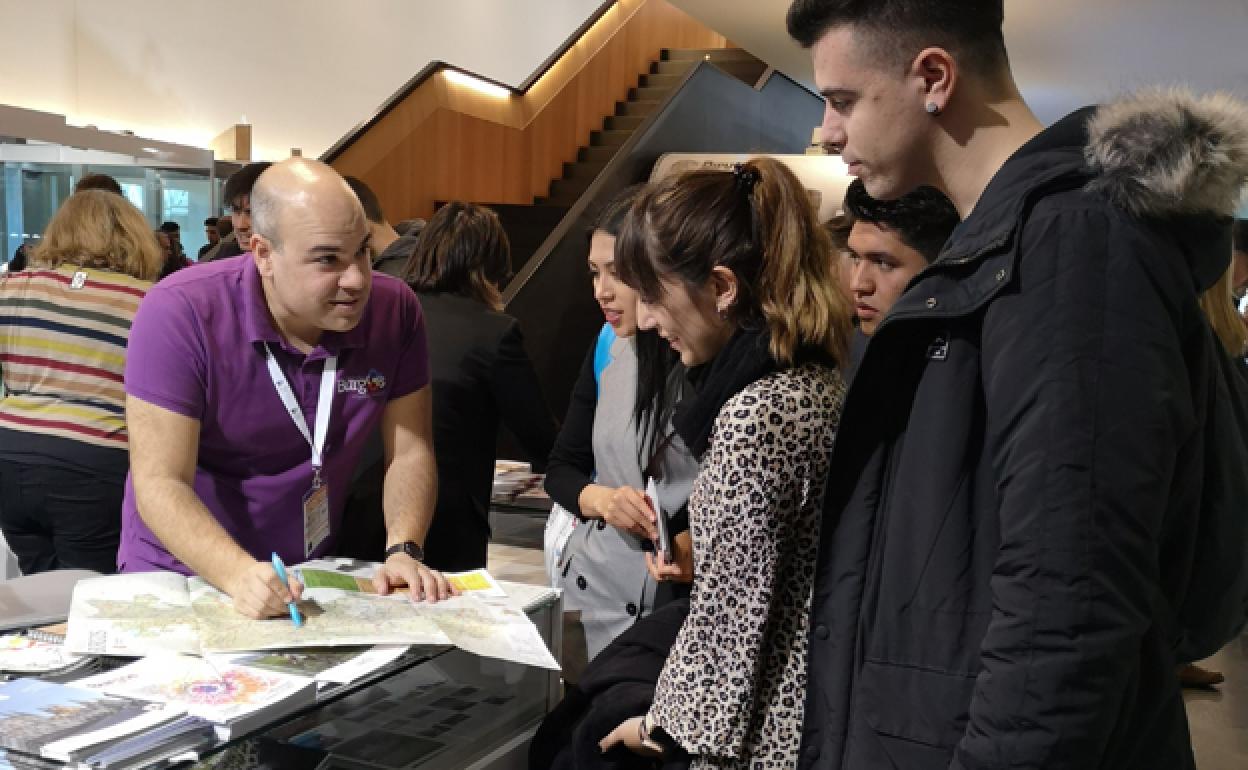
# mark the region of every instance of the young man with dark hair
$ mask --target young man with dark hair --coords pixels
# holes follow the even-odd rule
[[[212,249],[220,240],[220,235],[218,225],[219,221],[217,217],[209,217],[204,220],[204,229],[207,242],[200,248],[197,255],[197,259],[202,259],[206,252]]]
[[[118,195],[123,195],[123,191],[116,179],[109,175],[98,173],[89,173],[80,178],[75,187],[73,192],[79,192],[85,190],[103,190],[114,193]]]
[[[937,261],[916,278],[876,328],[846,402],[834,452],[812,606],[802,768],[934,770],[984,768],[1192,768],[1194,763],[1174,666],[1212,653],[1242,627],[1245,607],[1245,525],[1234,505],[1248,497],[1248,456],[1232,425],[1232,368],[1198,308],[1197,297],[1228,268],[1231,214],[1248,173],[1248,112],[1228,99],[1198,99],[1177,91],[1157,92],[1078,112],[1045,129],[1025,104],[1013,80],[1002,38],[1003,0],[796,0],[788,12],[789,33],[812,51],[817,84],[827,104],[822,133],[873,197],[892,200],[925,183],[948,195],[963,219]]]
[[[348,185],[359,199],[369,223],[385,222],[386,218],[379,200],[374,191],[358,177],[352,176],[345,176]]]
[[[940,250],[959,222],[957,211],[943,194],[931,187],[921,187],[895,200],[879,202],[868,194],[861,179],[856,179],[849,186],[844,203],[845,216],[850,228],[846,246],[851,267],[849,283],[861,332],[869,337],[906,288],[907,284],[938,256]]]
[[[959,222],[957,211],[943,194],[931,187],[921,187],[893,201],[879,201],[870,197],[860,179],[855,179],[849,187],[843,205],[840,229],[847,232],[840,248],[843,267],[840,274],[855,309],[856,330],[851,340],[849,359],[842,370],[846,379],[851,380],[865,352],[868,340],[913,278],[937,257],[941,248]]]
[[[202,257],[202,261],[212,261],[239,255],[250,251],[252,231],[250,199],[252,190],[259,176],[273,164],[269,161],[248,163],[228,178],[224,187],[223,196],[232,225],[233,236],[223,238],[213,251],[209,251]]]
[[[160,226],[160,231],[166,233],[170,240],[174,257],[181,259],[185,259],[185,253],[180,238],[180,226],[177,222],[171,221],[165,221]]]
[[[371,236],[371,246],[374,256],[372,269],[398,277],[403,278],[403,270],[409,257],[415,248],[416,236],[401,236],[388,221],[385,216],[378,198],[368,185],[355,176],[347,176],[343,178],[359,199],[369,223]]]

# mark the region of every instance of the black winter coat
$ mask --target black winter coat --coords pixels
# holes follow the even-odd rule
[[[657,681],[677,636],[689,612],[689,600],[685,598],[672,601],[640,620],[609,644],[587,667],[579,683],[571,688],[561,703],[544,718],[530,743],[529,770],[682,770],[689,766],[690,756],[677,749],[662,761],[647,759],[620,745],[603,754],[598,743],[624,720],[646,713],[652,704]]]
[[[1243,462],[1242,445],[1213,423],[1227,408],[1226,360],[1196,302],[1229,265],[1229,210],[1246,173],[1207,143],[1212,135],[1248,139],[1245,126],[1221,124],[1194,104],[1155,98],[1102,111],[1088,158],[1113,156],[1095,143],[1118,140],[1129,150],[1117,165],[1084,161],[1092,110],[1077,112],[1034,138],[1004,165],[935,263],[917,277],[873,336],[850,389],[836,443],[812,607],[809,679],[801,767],[858,770],[974,768],[1185,768],[1193,765],[1184,709],[1173,671],[1183,632],[1177,619],[1198,554],[1191,538],[1207,480],[1223,449]],[[1183,154],[1205,152],[1222,166],[1201,179],[1184,180]]]

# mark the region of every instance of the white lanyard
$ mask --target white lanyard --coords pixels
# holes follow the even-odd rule
[[[279,396],[293,422],[310,445],[312,452],[312,464],[315,475],[314,486],[320,486],[320,471],[323,466],[322,454],[328,430],[336,376],[337,354],[329,356],[324,362],[319,395],[315,417],[315,436],[309,433],[308,425],[299,402],[267,343],[265,347],[267,364],[271,378]]]

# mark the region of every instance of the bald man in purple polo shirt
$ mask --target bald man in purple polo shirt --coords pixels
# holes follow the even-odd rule
[[[374,580],[381,594],[408,584],[414,598],[441,599],[453,593],[444,576],[422,565],[422,544],[434,510],[437,473],[432,445],[430,379],[423,317],[416,295],[395,278],[372,274],[368,224],[358,200],[336,171],[316,161],[292,158],[265,171],[253,189],[251,252],[178,273],[154,287],[142,303],[131,330],[126,371],[127,413],[131,459],[118,561],[122,571],[167,570],[198,574],[231,596],[238,611],[254,618],[281,615],[302,590],[295,580],[284,585],[269,562],[272,551],[291,564],[331,553],[344,526],[343,509],[350,477],[370,433],[381,425],[387,460],[383,502],[387,531],[387,559]]]

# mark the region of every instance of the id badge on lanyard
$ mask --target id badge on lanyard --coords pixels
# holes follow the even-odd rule
[[[288,414],[311,448],[311,462],[313,473],[309,490],[304,494],[302,500],[304,557],[308,558],[330,535],[329,488],[322,474],[324,445],[328,431],[337,371],[337,354],[330,356],[324,362],[315,419],[315,433],[310,432],[300,404],[268,345],[265,345],[266,361],[272,381]]]

